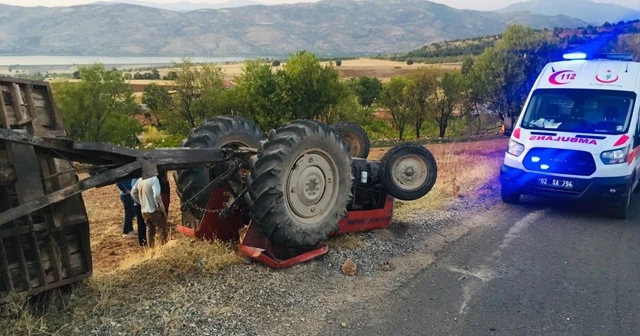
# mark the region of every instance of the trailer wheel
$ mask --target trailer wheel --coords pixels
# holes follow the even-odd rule
[[[205,148],[246,147],[257,148],[260,141],[266,138],[264,132],[255,124],[245,119],[233,116],[224,116],[213,118],[205,121],[198,127],[192,130],[187,140],[183,146],[193,148]],[[190,199],[195,195],[217,176],[227,170],[228,163],[219,163],[210,169],[204,166],[180,171],[177,172],[176,186],[178,194],[183,202]],[[205,208],[210,195],[201,194],[197,198],[193,200],[194,204],[201,208]],[[191,208],[191,212],[198,217],[203,214]]]
[[[392,148],[384,155],[380,163],[379,177],[388,193],[395,198],[403,200],[416,200],[426,195],[433,187],[436,181],[437,175],[437,164],[431,152],[419,144],[413,143],[403,143]]]
[[[289,247],[297,247],[312,246],[328,238],[330,233],[338,229],[338,221],[347,215],[347,206],[352,198],[353,177],[350,158],[346,148],[340,137],[328,126],[309,120],[298,120],[286,124],[277,130],[272,130],[267,140],[261,144],[257,155],[250,160],[251,176],[247,180],[250,197],[254,202],[250,210],[250,217],[269,239],[278,244]]]
[[[370,140],[365,130],[361,126],[356,123],[343,121],[331,125],[331,128],[338,133],[348,146],[351,157],[367,159],[370,151]]]

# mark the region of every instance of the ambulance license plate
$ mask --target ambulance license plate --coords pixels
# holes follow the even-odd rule
[[[537,179],[537,182],[538,186],[545,187],[557,188],[562,189],[573,189],[575,186],[575,182],[571,180],[561,178],[541,177]]]

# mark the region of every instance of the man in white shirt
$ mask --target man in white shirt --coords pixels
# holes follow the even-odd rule
[[[159,180],[157,176],[157,171],[149,172],[143,174],[142,178],[137,180],[131,191],[131,195],[135,202],[140,204],[143,217],[146,223],[147,243],[149,247],[153,247],[155,239],[156,229],[160,232],[160,244],[163,245],[168,241],[168,230],[167,215],[160,194],[161,190]]]

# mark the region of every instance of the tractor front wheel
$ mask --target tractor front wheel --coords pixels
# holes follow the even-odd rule
[[[395,198],[407,201],[419,199],[427,194],[433,187],[436,181],[437,175],[437,164],[431,152],[419,144],[413,143],[404,143],[391,148],[383,157],[380,164],[379,177],[388,193]]]
[[[286,124],[277,130],[272,130],[266,141],[261,142],[258,154],[250,160],[251,175],[247,180],[249,193],[253,202],[250,212],[250,217],[269,239],[278,244],[289,247],[297,247],[312,246],[328,238],[331,232],[337,230],[339,220],[346,216],[347,206],[352,198],[351,190],[354,178],[352,174],[351,161],[347,149],[338,134],[328,126],[309,120],[298,120]]]

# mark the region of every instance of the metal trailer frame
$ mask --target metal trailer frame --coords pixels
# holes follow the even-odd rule
[[[250,156],[256,153],[256,149],[242,148],[235,150],[178,148],[146,150],[136,150],[99,143],[79,142],[66,139],[42,137],[14,129],[0,128],[0,144],[12,149],[18,160],[13,161],[13,168],[1,166],[0,185],[24,183],[21,190],[29,197],[18,195],[21,201],[4,205],[0,214],[0,303],[10,292],[23,291],[30,295],[79,281],[90,276],[92,272],[88,220],[81,194],[85,190],[102,187],[124,180],[142,176],[143,172],[150,172],[187,169],[196,165],[232,162],[231,167],[238,167],[247,163]],[[44,190],[37,162],[38,157],[52,161],[56,160],[67,164],[67,169],[45,176],[44,180],[64,175],[72,175],[76,178],[55,189]],[[71,238],[80,248],[77,262],[71,259],[67,242]],[[72,237],[64,237],[64,233],[71,225],[82,225]],[[91,176],[80,181],[75,174],[85,169]],[[73,168],[72,162],[86,163],[94,166],[87,168]],[[65,217],[56,207],[76,214],[73,218]],[[37,221],[33,218],[48,211],[49,215],[43,220]],[[4,242],[8,238],[13,242],[10,250]],[[73,204],[64,204],[71,200]]]

